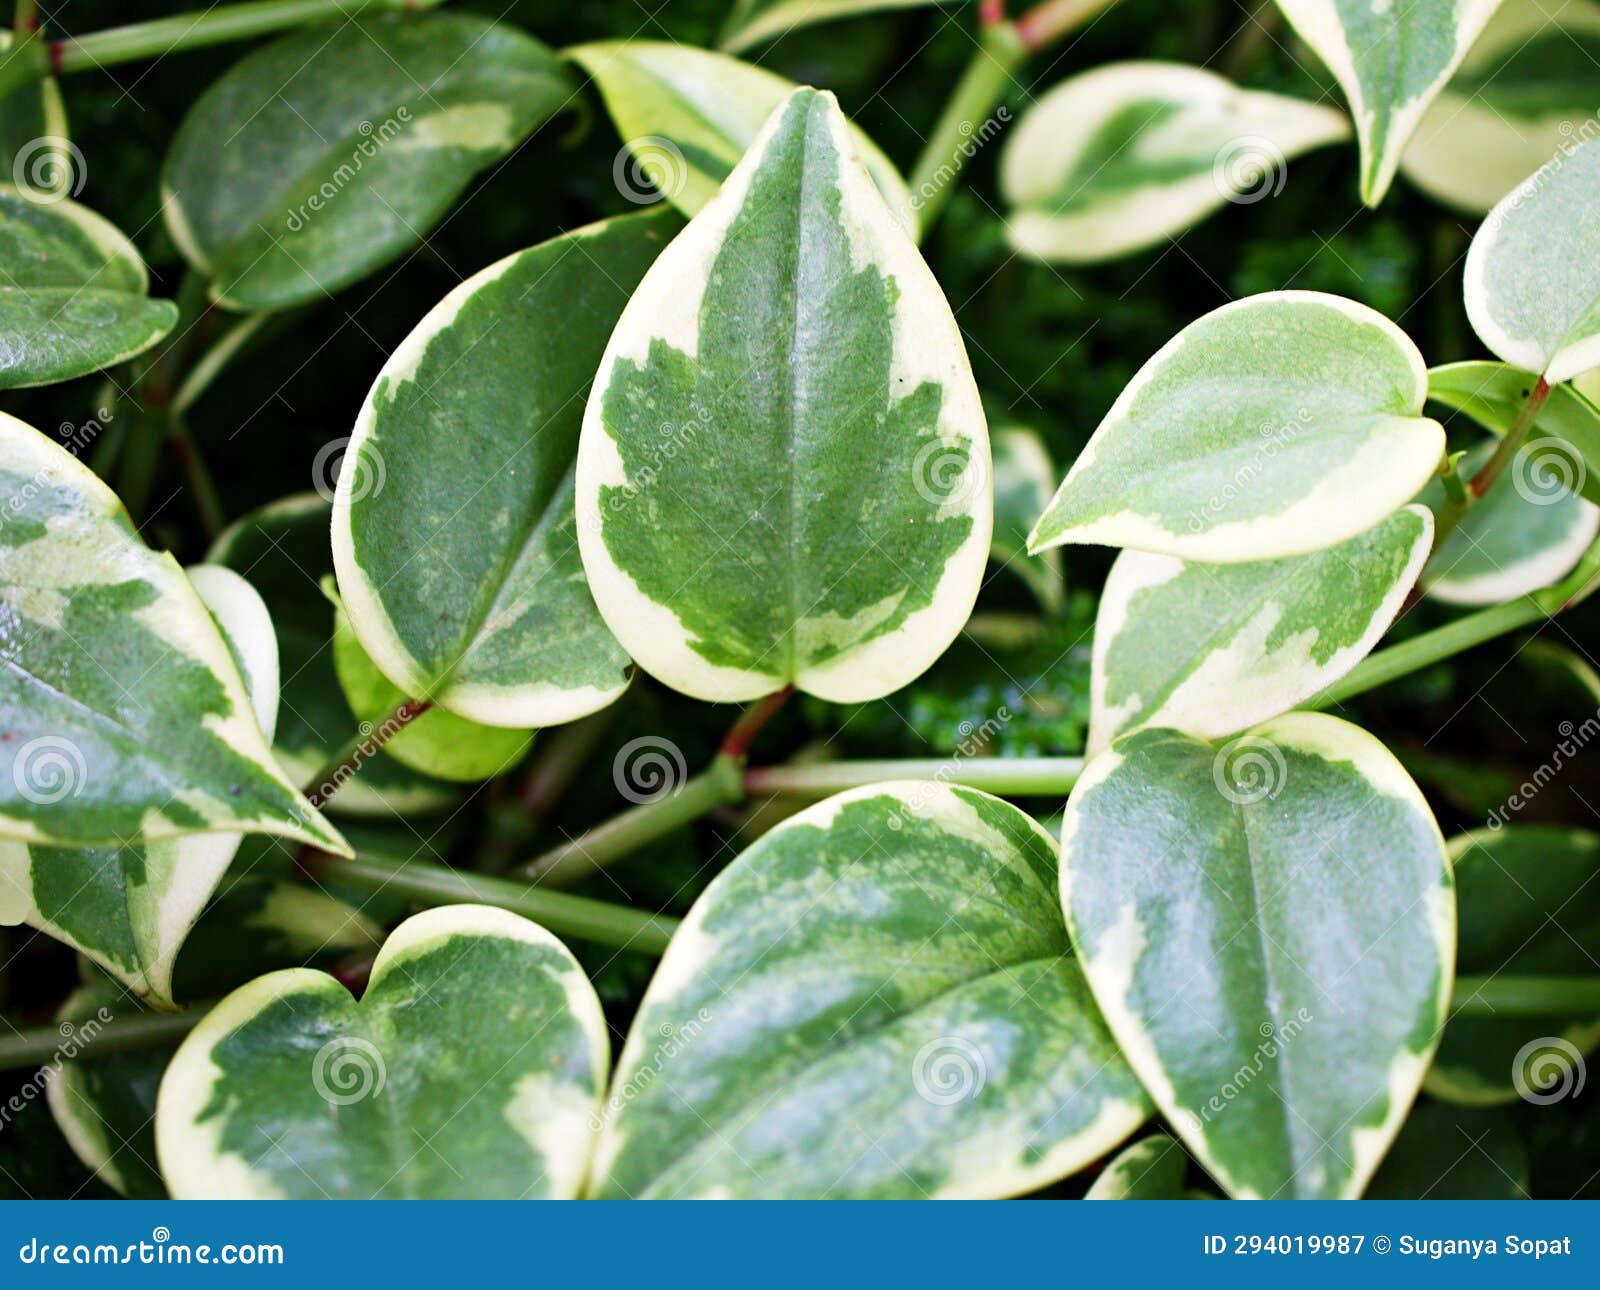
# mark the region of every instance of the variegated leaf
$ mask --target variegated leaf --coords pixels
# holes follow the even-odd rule
[[[1004,223],[1013,246],[1032,258],[1067,264],[1093,263],[1144,249],[1178,234],[1230,202],[1250,204],[1281,190],[1288,161],[1306,151],[1348,137],[1349,121],[1334,109],[1278,94],[1243,90],[1213,72],[1177,63],[1131,62],[1104,65],[1058,83],[1028,110],[1009,137],[1001,160],[1001,186],[1011,208]]]
[[[543,928],[502,910],[459,904],[409,918],[388,938],[359,1003],[333,977],[296,968],[264,975],[225,998],[183,1043],[161,1083],[155,1135],[162,1175],[175,1198],[556,1198],[576,1195],[588,1168],[607,1063],[608,1033],[595,993],[571,953]]]
[[[1363,305],[1319,292],[1289,291],[1248,297],[1217,309],[1184,329],[1144,365],[1100,424],[1029,539],[1034,551],[1070,541],[1116,545],[1214,563],[1271,559],[1321,550],[1363,532],[1413,498],[1440,463],[1445,439],[1440,425],[1420,415],[1427,388],[1426,368],[1415,346],[1394,324]]]
[[[1047,450],[1036,432],[1011,424],[991,431],[994,484],[994,526],[989,560],[1024,580],[1048,614],[1060,611],[1065,594],[1061,552],[1053,549],[1036,556],[1027,552],[1027,535],[1049,501],[1055,485],[1056,470]]]
[[[1497,8],[1497,0],[1277,0],[1289,22],[1334,74],[1349,103],[1361,149],[1361,196],[1366,205],[1376,206],[1387,192],[1407,144],[1427,110],[1465,56]]]
[[[72,196],[86,181],[81,156],[70,141],[68,122],[58,82],[51,76],[0,97],[0,174],[11,178],[18,187],[54,197]],[[4,60],[15,38],[10,31],[0,31],[0,61]]]
[[[477,173],[496,162],[569,101],[576,89],[569,74],[549,48],[515,28],[479,16],[454,12],[366,17],[307,27],[251,53],[198,97],[174,139],[163,173],[167,227],[191,264],[209,277],[213,297],[230,308],[263,311],[318,300],[402,255],[431,230]]]
[[[1090,763],[1069,799],[1063,826],[1061,885],[1067,920],[1095,997],[1121,1049],[1184,1142],[1218,1182],[1234,1197],[1343,1197],[1360,1195],[1407,1111],[1434,1050],[1448,1008],[1455,958],[1455,911],[1445,847],[1423,797],[1391,754],[1359,728],[1321,714],[1293,712],[1220,746],[1167,729],[1149,728],[1127,735]]]
[[[148,299],[148,273],[134,245],[109,222],[70,199],[0,184],[0,390],[53,383],[92,373],[143,352],[169,332],[178,318],[172,302]]]
[[[345,854],[344,842],[276,767],[249,702],[237,665],[205,605],[173,559],[145,548],[114,494],[73,456],[15,418],[0,415],[0,610],[5,624],[0,698],[0,835],[29,842],[65,845],[122,844],[199,833],[267,832]]]
[[[814,805],[768,832],[710,884],[678,931],[643,1001],[613,1079],[591,1188],[602,1197],[858,1197],[999,1196],[1023,1192],[1073,1172],[1120,1142],[1146,1118],[1150,1106],[1107,1035],[1069,948],[1056,899],[1053,838],[1016,808],[980,792],[928,782],[899,782],[853,790]]]
[[[627,685],[629,659],[603,622],[590,594],[578,548],[572,485],[585,397],[614,327],[635,286],[683,222],[670,209],[618,218],[567,234],[507,258],[462,283],[428,314],[388,360],[367,398],[341,469],[331,526],[340,593],[361,646],[404,697],[431,699],[443,709],[491,726],[532,728],[570,721],[614,702]]]
[[[1291,709],[1337,681],[1366,656],[1388,630],[1429,556],[1434,526],[1427,508],[1409,505],[1364,533],[1318,552],[1276,560],[1224,565],[1187,562],[1168,556],[1127,550],[1116,561],[1101,596],[1095,633],[1088,754],[1095,755],[1123,733],[1144,725],[1165,726],[1207,738],[1230,734]]]
[[[833,96],[805,88],[781,105],[716,197],[650,268],[613,334],[589,400],[577,462],[577,507],[582,558],[601,614],[632,657],[660,680],[695,697],[724,701],[757,697],[790,684],[834,702],[873,699],[906,684],[943,652],[970,613],[983,572],[992,524],[987,432],[960,334],[939,287],[857,161]]]
[[[925,6],[949,0],[736,0],[720,38],[722,48],[735,51],[775,39],[787,32],[813,24],[885,10]]]
[[[613,165],[613,176],[622,195],[632,201],[650,201],[653,189],[689,216],[697,215],[735,167],[772,112],[795,91],[795,83],[764,69],[722,54],[670,42],[628,40],[581,45],[563,52],[582,66],[595,81],[627,151]],[[902,227],[914,234],[917,224],[911,196],[900,173],[861,129],[848,126],[853,149]]]
[[[1085,1200],[1177,1200],[1183,1197],[1187,1157],[1181,1145],[1167,1134],[1157,1133],[1133,1142],[1110,1160],[1085,1194]]]
[[[1600,366],[1600,205],[1593,200],[1600,183],[1600,140],[1592,139],[1564,150],[1502,199],[1487,216],[1469,246],[1464,273],[1464,299],[1471,324],[1488,349],[1508,364],[1540,374],[1552,385]]]
[[[1457,882],[1461,930],[1460,972],[1485,976],[1580,976],[1595,972],[1592,947],[1600,942],[1600,834],[1557,826],[1505,825],[1498,819],[1493,827],[1460,834],[1449,841]],[[1553,1101],[1569,1093],[1586,1057],[1600,1045],[1600,1015],[1577,1015],[1556,1011],[1543,1016],[1453,1016],[1423,1085],[1430,1094],[1450,1101],[1474,1104]],[[1566,756],[1575,755],[1582,743],[1565,735]]]

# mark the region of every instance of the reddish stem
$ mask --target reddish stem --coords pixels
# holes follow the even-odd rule
[[[771,694],[747,710],[730,728],[719,749],[720,756],[736,762],[743,762],[754,739],[783,705],[794,691],[792,684]]]

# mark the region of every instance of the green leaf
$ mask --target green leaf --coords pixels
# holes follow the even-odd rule
[[[1600,365],[1600,206],[1592,200],[1600,181],[1600,141],[1563,145],[1561,152],[1501,200],[1487,216],[1472,240],[1466,259],[1463,288],[1467,313],[1475,332],[1491,352],[1511,365],[1541,374],[1552,386]]]
[[[1383,1163],[1365,1193],[1367,1199],[1414,1200],[1516,1200],[1529,1198],[1529,1158],[1516,1121],[1507,1112],[1419,1102],[1408,1116]]]
[[[736,51],[771,40],[789,31],[813,24],[885,10],[925,6],[949,0],[737,0],[718,41],[723,49]]]
[[[994,525],[989,560],[1021,578],[1048,613],[1058,613],[1064,605],[1065,588],[1061,552],[1052,550],[1033,557],[1026,549],[1029,530],[1050,501],[1057,472],[1046,448],[1036,432],[1017,426],[1002,426],[991,431],[994,485]]]
[[[1566,0],[1552,7],[1547,0],[1503,0],[1453,77],[1425,114],[1403,156],[1400,170],[1411,182],[1435,199],[1472,213],[1483,214],[1571,140],[1576,124],[1592,116],[1600,96],[1600,6],[1589,0]]]
[[[72,200],[0,185],[0,390],[53,383],[92,373],[143,352],[169,332],[178,318],[172,302],[148,299],[148,273],[134,246],[107,221]]]
[[[1550,585],[1569,573],[1600,532],[1600,508],[1570,492],[1572,459],[1561,451],[1561,441],[1544,438],[1517,451],[1503,480],[1469,509],[1433,555],[1422,582],[1427,594],[1444,603],[1468,606],[1497,604]],[[1486,440],[1464,454],[1457,468],[1463,478],[1470,478],[1492,457],[1497,441]],[[1447,502],[1442,481],[1431,482],[1419,499],[1440,514]]]
[[[1554,386],[1528,434],[1526,444],[1542,474],[1554,474],[1588,500],[1600,505],[1600,409],[1581,388],[1581,382]],[[1503,363],[1488,361],[1464,361],[1430,368],[1428,398],[1464,414],[1501,438],[1511,430],[1533,391],[1537,376]]]
[[[1360,1195],[1411,1104],[1444,1022],[1454,970],[1455,912],[1444,844],[1422,795],[1382,744],[1355,726],[1321,714],[1293,712],[1219,747],[1170,730],[1146,729],[1124,737],[1089,765],[1069,799],[1063,826],[1062,899],[1086,975],[1118,1045],[1191,1152],[1234,1197],[1340,1197]]]
[[[1277,0],[1289,22],[1334,74],[1349,103],[1361,149],[1361,196],[1366,205],[1376,206],[1387,192],[1407,143],[1427,110],[1465,56],[1497,7],[1499,0],[1411,0],[1398,4],[1359,0]]]
[[[1104,419],[1029,538],[1033,551],[1068,542],[1117,545],[1209,562],[1253,561],[1318,551],[1363,532],[1413,498],[1439,464],[1445,444],[1442,428],[1422,415],[1427,375],[1421,356],[1406,335],[1379,314],[1355,302],[1315,292],[1291,291],[1260,294],[1222,307],[1189,325],[1143,366]]]
[[[1426,508],[1408,505],[1363,534],[1322,551],[1278,560],[1222,565],[1185,562],[1168,556],[1127,550],[1118,557],[1102,592],[1095,632],[1088,754],[1098,753],[1124,732],[1146,725],[1166,726],[1206,738],[1228,735],[1296,707],[1348,673],[1380,640],[1400,610],[1430,553],[1434,524]]]
[[[334,611],[320,590],[319,581],[333,572],[328,540],[332,502],[315,492],[288,496],[242,517],[220,535],[206,558],[211,562],[232,568],[247,577],[265,599],[276,631],[283,680],[281,709],[273,746],[277,761],[297,784],[309,781],[356,730],[358,723],[339,684],[332,647]],[[448,808],[460,798],[454,789],[405,766],[381,750],[363,761],[358,774],[347,780],[326,807],[332,813],[371,816],[418,813]]]
[[[199,96],[178,130],[163,170],[167,227],[191,264],[209,276],[214,299],[242,310],[276,309],[322,298],[401,256],[428,234],[477,174],[499,160],[569,101],[576,87],[556,56],[544,44],[511,27],[465,13],[375,16],[300,30],[248,55]]]
[[[462,283],[429,313],[387,361],[366,401],[340,471],[331,531],[340,591],[358,639],[386,676],[409,697],[431,699],[442,708],[481,723],[525,729],[570,721],[612,703],[627,686],[629,660],[594,607],[578,548],[572,484],[585,398],[614,326],[636,285],[683,221],[665,210],[612,219],[513,255]]]
[[[305,968],[271,973],[230,994],[184,1041],[161,1083],[155,1135],[162,1174],[175,1198],[558,1198],[576,1195],[586,1175],[607,1062],[607,1030],[593,990],[569,951],[543,928],[501,910],[462,904],[425,912],[400,925],[384,946],[359,1004],[335,978]]]
[[[80,462],[22,422],[0,414],[0,491],[7,499],[0,535],[0,609],[5,627],[0,670],[0,755],[0,835],[24,841],[66,845],[122,844],[191,834],[265,831],[346,855],[344,841],[298,792],[271,759],[236,664],[206,607],[172,557],[145,548],[114,494]]]
[[[844,793],[801,812],[759,839],[706,889],[670,945],[642,1004],[614,1076],[591,1187],[601,1197],[838,1197],[1002,1196],[1023,1192],[1076,1171],[1121,1141],[1147,1117],[1150,1106],[1106,1033],[1070,950],[1056,897],[1054,839],[1017,809],[980,791],[904,781]]]
[[[596,83],[632,162],[619,153],[612,173],[621,194],[630,201],[649,203],[658,192],[689,216],[698,215],[738,163],[769,117],[796,89],[795,83],[764,69],[720,54],[672,42],[631,41],[584,44],[564,52],[583,67]],[[918,226],[909,190],[899,172],[862,130],[848,126],[853,149],[901,226],[913,234]]]
[[[1143,61],[1104,65],[1058,83],[1024,114],[1001,154],[1001,187],[1011,209],[1004,224],[1012,245],[1030,258],[1079,265],[1115,258],[1161,243],[1230,203],[1250,205],[1283,190],[1287,162],[1310,149],[1347,138],[1349,121],[1334,109],[1277,94],[1241,90],[1223,76],[1183,64]]]
[[[86,181],[82,156],[70,140],[68,122],[58,82],[51,76],[0,97],[0,174],[10,178],[17,187],[53,197],[76,195]],[[4,60],[15,39],[10,31],[0,31],[0,61]]]
[[[1184,1181],[1187,1168],[1187,1156],[1177,1141],[1166,1134],[1156,1133],[1132,1143],[1111,1159],[1085,1194],[1085,1200],[1181,1200],[1185,1192]]]
[[[580,546],[594,595],[606,622],[638,664],[664,682],[697,698],[737,701],[792,685],[833,701],[865,700],[896,690],[924,670],[960,631],[981,583],[992,523],[988,444],[983,412],[957,326],[935,280],[851,153],[843,118],[831,95],[806,88],[777,110],[721,192],[657,260],[624,311],[596,378],[580,441],[576,487]]]
[[[1449,844],[1456,875],[1461,931],[1460,972],[1473,975],[1558,976],[1589,975],[1596,970],[1591,948],[1600,938],[1600,837],[1591,831],[1551,826],[1504,826],[1498,819],[1494,826],[1453,837]],[[1554,1102],[1573,1092],[1571,1083],[1586,1056],[1600,1046],[1600,1017],[1557,1012],[1547,1015],[1505,1017],[1453,1016],[1423,1087],[1434,1096],[1462,1103]],[[1582,746],[1569,725],[1562,735],[1562,761],[1576,753]]]

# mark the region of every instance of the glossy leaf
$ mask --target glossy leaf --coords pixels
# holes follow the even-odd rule
[[[1426,508],[1409,505],[1359,536],[1319,552],[1277,560],[1225,565],[1186,562],[1167,556],[1128,550],[1118,557],[1102,593],[1095,633],[1088,753],[1097,754],[1122,733],[1144,725],[1166,726],[1207,738],[1230,734],[1296,707],[1345,675],[1377,644],[1395,618],[1429,556],[1434,526]]]
[[[261,977],[225,998],[183,1043],[161,1084],[155,1134],[162,1173],[175,1198],[558,1198],[577,1194],[588,1166],[609,1041],[597,998],[570,951],[541,927],[503,911],[465,904],[432,910],[409,919],[388,938],[359,1003],[334,977],[295,968]]]
[[[74,201],[0,185],[0,390],[62,381],[94,372],[141,353],[166,335],[178,319],[172,302],[148,299],[148,273],[134,246],[110,223]]]
[[[885,10],[927,6],[940,0],[736,0],[720,38],[721,47],[731,50],[739,50],[771,40],[787,32],[813,24]]]
[[[1484,213],[1561,149],[1570,146],[1576,125],[1592,115],[1600,98],[1600,5],[1590,0],[1564,0],[1557,6],[1545,0],[1503,0],[1451,80],[1425,114],[1403,156],[1400,172],[1430,196],[1471,213]]]
[[[199,833],[267,832],[343,854],[344,842],[273,763],[234,659],[204,604],[172,557],[145,548],[113,493],[77,459],[20,421],[0,414],[0,493],[6,501],[0,528],[0,602],[5,620],[4,673],[0,685],[0,725],[11,737],[0,743],[0,835],[23,841],[65,845],[122,844]]]
[[[1254,296],[1221,307],[1187,327],[1146,363],[1113,406],[1076,462],[1030,538],[1033,551],[1069,541],[1118,545],[1212,563],[1272,559],[1319,550],[1361,533],[1414,497],[1439,464],[1445,441],[1440,425],[1421,416],[1427,373],[1414,344],[1387,319],[1360,304],[1320,293],[1293,291]]]
[[[670,946],[645,997],[615,1073],[593,1177],[593,1191],[604,1197],[860,1197],[997,1196],[1022,1192],[1073,1172],[1120,1142],[1147,1117],[1149,1106],[1106,1033],[1069,948],[1054,893],[1054,840],[1017,809],[983,793],[926,782],[900,782],[851,791],[819,803],[775,827],[727,868],[701,896]]]
[[[1464,271],[1465,304],[1472,326],[1489,350],[1508,364],[1541,374],[1553,385],[1600,366],[1600,207],[1592,200],[1600,179],[1600,141],[1592,140],[1562,151],[1500,201],[1481,224],[1469,248]]]
[[[1135,1141],[1111,1159],[1085,1194],[1085,1200],[1174,1200],[1183,1199],[1187,1157],[1178,1141],[1165,1134],[1157,1133]]]
[[[583,572],[573,504],[573,478],[585,397],[615,324],[641,278],[682,222],[668,210],[609,220],[508,257],[462,283],[432,310],[386,362],[363,408],[341,469],[333,514],[333,548],[341,595],[361,645],[403,696],[431,699],[442,708],[481,723],[526,729],[569,721],[614,702],[627,685],[629,659],[599,616]]]
[[[1289,23],[1332,71],[1348,101],[1361,149],[1361,196],[1368,206],[1377,206],[1387,191],[1407,144],[1428,108],[1465,57],[1500,0],[1409,0],[1402,4],[1376,3],[1372,0],[1277,0]]]
[[[1178,63],[1127,62],[1105,65],[1058,83],[1028,110],[1009,137],[1001,161],[1001,191],[1011,207],[1004,224],[1013,246],[1032,258],[1067,264],[1094,263],[1160,244],[1228,204],[1253,204],[1282,190],[1287,162],[1305,151],[1347,138],[1350,123],[1334,109],[1277,94],[1242,90],[1216,73]]]
[[[992,525],[988,443],[983,413],[958,329],[935,280],[851,153],[843,118],[831,95],[800,89],[778,109],[719,194],[653,265],[623,314],[597,374],[581,437],[577,475],[578,537],[592,590],[605,620],[636,662],[668,685],[699,698],[737,701],[791,685],[835,702],[876,698],[911,681],[945,649],[969,615],[982,576]]]
[[[1359,1195],[1404,1117],[1432,1055],[1448,1007],[1455,953],[1455,912],[1444,845],[1421,793],[1382,745],[1360,729],[1322,714],[1291,713],[1221,747],[1156,727],[1127,735],[1089,765],[1069,799],[1063,827],[1062,899],[1086,975],[1120,1047],[1185,1144],[1234,1197],[1327,1198]]]
[[[1580,976],[1595,972],[1592,948],[1600,937],[1600,837],[1591,831],[1553,826],[1501,825],[1456,836],[1449,841],[1457,882],[1461,929],[1460,972],[1473,975]],[[1600,1045],[1600,1016],[1554,1012],[1545,1016],[1453,1016],[1424,1085],[1433,1096],[1473,1104],[1557,1101],[1573,1092],[1585,1058]],[[1563,761],[1582,748],[1569,728],[1563,735]]]
[[[276,309],[324,297],[412,249],[442,218],[474,176],[504,156],[569,101],[576,87],[550,49],[519,30],[471,14],[452,13],[368,17],[300,30],[251,53],[199,96],[178,130],[163,171],[167,227],[191,264],[209,276],[213,296],[228,307],[246,310]]]
[[[628,40],[581,45],[565,52],[594,78],[632,162],[619,155],[612,174],[624,198],[646,203],[658,192],[690,217],[699,213],[735,167],[772,112],[795,91],[795,83],[764,69],[717,53],[670,42]],[[862,130],[848,126],[854,151],[903,229],[914,232],[917,226],[911,196],[899,172]]]
[[[1033,431],[1015,426],[1003,426],[991,431],[994,484],[994,527],[990,550],[990,561],[1022,579],[1048,614],[1058,612],[1064,603],[1064,578],[1061,553],[1054,549],[1033,557],[1027,550],[1027,534],[1048,503],[1055,485],[1056,470],[1042,440]]]

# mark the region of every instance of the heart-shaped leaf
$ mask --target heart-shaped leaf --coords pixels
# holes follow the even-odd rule
[[[719,39],[722,47],[731,50],[740,50],[775,38],[789,31],[816,23],[884,10],[927,6],[940,0],[737,0]]]
[[[1313,48],[1337,79],[1352,112],[1361,149],[1361,196],[1366,205],[1376,206],[1387,192],[1407,143],[1426,111],[1463,59],[1492,15],[1500,0],[1411,0],[1398,4],[1361,0],[1277,0],[1281,9],[1302,39]]]
[[[613,702],[627,685],[628,657],[602,621],[582,569],[573,503],[573,479],[585,397],[614,326],[635,287],[682,222],[671,210],[610,220],[513,255],[462,283],[431,311],[388,360],[367,399],[341,469],[333,516],[333,547],[341,596],[360,644],[404,697],[428,698],[445,709],[484,724],[528,728],[570,721]]]
[[[1012,209],[1005,220],[1008,237],[1020,252],[1036,259],[1076,265],[1110,259],[1160,243],[1230,203],[1251,204],[1282,190],[1287,162],[1299,154],[1349,136],[1349,121],[1334,109],[1277,94],[1241,90],[1225,78],[1193,66],[1150,61],[1108,64],[1059,82],[1027,111],[1008,140],[1001,161],[1001,189]]]
[[[1592,199],[1600,181],[1600,139],[1569,145],[1495,205],[1476,233],[1467,253],[1463,287],[1467,313],[1474,329],[1490,351],[1509,364],[1543,375],[1552,386],[1600,365],[1600,206]]]
[[[1553,826],[1505,826],[1497,821],[1495,827],[1458,835],[1449,842],[1457,883],[1461,931],[1460,971],[1475,975],[1570,976],[1594,973],[1592,948],[1600,937],[1600,837],[1590,831]],[[1434,1096],[1467,1103],[1555,1102],[1571,1093],[1587,1056],[1600,1046],[1600,1016],[1554,1012],[1543,1016],[1453,1016],[1423,1086]],[[1568,730],[1561,759],[1575,755],[1582,745]]]
[[[1411,182],[1436,199],[1472,213],[1483,214],[1571,140],[1574,124],[1591,116],[1600,97],[1600,7],[1591,0],[1566,0],[1555,6],[1544,0],[1503,0],[1454,75],[1424,115],[1402,157],[1400,170]]]
[[[205,605],[172,557],[145,548],[114,494],[77,459],[20,421],[0,414],[0,494],[7,498],[0,530],[0,608],[5,624],[0,702],[0,835],[31,842],[65,845],[122,844],[197,833],[266,832],[298,839],[320,848],[347,854],[344,842],[274,764],[231,653]]]
[[[1054,839],[1017,809],[980,791],[904,781],[847,792],[805,810],[766,834],[715,880],[692,909],[652,980],[615,1073],[592,1184],[601,1197],[853,1197],[996,1196],[1022,1192],[1073,1172],[1120,1142],[1146,1118],[1150,1108],[1103,1027],[1069,947],[1055,897]]]
[[[916,677],[949,645],[970,613],[983,573],[993,521],[984,415],[957,326],[938,285],[852,153],[843,117],[830,94],[798,90],[775,113],[716,198],[657,260],[627,306],[606,350],[588,405],[578,454],[577,505],[582,558],[601,614],[633,659],[664,682],[698,698],[736,701],[793,685],[831,701],[878,698]]]
[[[1191,1151],[1234,1197],[1338,1197],[1359,1195],[1408,1110],[1443,1026],[1454,971],[1455,911],[1443,841],[1422,796],[1390,753],[1361,729],[1322,714],[1293,712],[1220,747],[1171,730],[1150,728],[1125,736],[1089,765],[1069,799],[1062,832],[1062,900],[1085,973],[1121,1050]]]
[[[466,12],[365,17],[300,30],[250,54],[199,96],[177,132],[163,172],[167,226],[190,263],[209,276],[213,298],[232,308],[264,311],[320,299],[404,254],[432,229],[477,174],[504,156],[570,100],[575,88],[566,69],[545,45],[518,30]]]
[[[646,203],[659,193],[690,217],[699,213],[732,171],[773,111],[793,93],[796,84],[767,70],[730,57],[674,42],[631,41],[585,44],[564,52],[592,76],[627,150],[613,165],[613,177],[624,198]],[[862,130],[848,126],[853,149],[902,227],[913,234],[917,225],[911,196],[900,173]]]
[[[607,1031],[596,995],[570,952],[543,928],[500,910],[466,904],[427,911],[404,922],[384,945],[359,1003],[332,976],[297,968],[261,977],[225,998],[182,1044],[160,1087],[155,1137],[162,1174],[175,1198],[556,1198],[576,1195],[586,1176],[607,1063]]]
[[[1181,1145],[1165,1133],[1156,1133],[1130,1144],[1111,1159],[1084,1195],[1085,1200],[1175,1200],[1183,1198],[1188,1159]]]
[[[0,389],[47,384],[89,374],[141,353],[166,335],[178,319],[173,303],[147,298],[148,272],[133,245],[107,221],[72,200],[0,185]]]
[[[1407,506],[1365,533],[1323,551],[1271,561],[1221,565],[1187,562],[1163,555],[1126,551],[1116,560],[1101,596],[1095,634],[1088,754],[1095,755],[1123,733],[1144,725],[1166,726],[1207,738],[1230,734],[1294,708],[1348,673],[1387,632],[1429,555],[1435,525],[1425,507]]]
[[[1420,415],[1427,388],[1423,359],[1407,336],[1381,315],[1352,301],[1315,292],[1289,291],[1253,296],[1219,308],[1184,329],[1144,365],[1111,409],[1074,465],[1029,540],[1034,551],[1068,541],[1108,544],[1215,562],[1251,561],[1314,552],[1363,532],[1413,498],[1438,466],[1445,446],[1441,426]]]
[[[1061,553],[1054,549],[1035,556],[1027,552],[1027,534],[1048,503],[1055,486],[1056,470],[1042,441],[1033,431],[1015,426],[1003,426],[991,431],[994,485],[994,526],[989,560],[1021,578],[1033,592],[1046,612],[1055,613],[1062,608],[1065,592]]]

